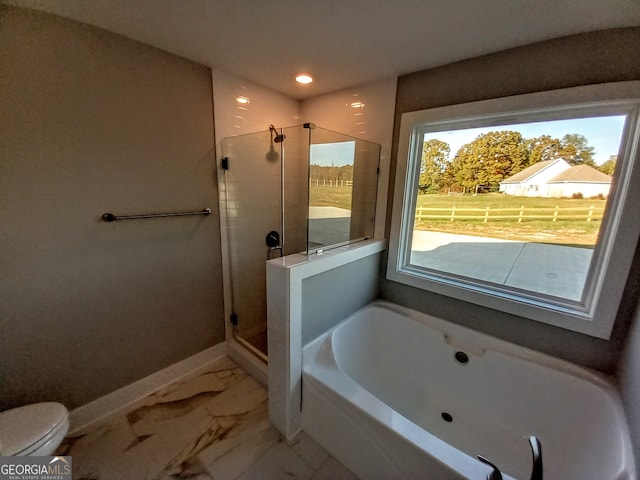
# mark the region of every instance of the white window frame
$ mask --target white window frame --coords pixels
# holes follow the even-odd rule
[[[401,118],[387,270],[387,279],[429,291],[603,339],[610,337],[640,233],[640,154],[638,145],[640,136],[640,81],[633,81],[577,87],[489,100],[406,113]],[[585,285],[582,300],[577,302],[530,291],[524,291],[427,269],[410,264],[411,247],[420,162],[424,133],[429,132],[476,127],[479,119],[495,126],[513,124],[536,120],[540,121],[579,116],[617,113],[628,115],[605,214]]]

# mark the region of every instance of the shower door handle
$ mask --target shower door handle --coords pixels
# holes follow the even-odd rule
[[[278,250],[280,251],[280,256],[283,256],[283,248],[280,242],[280,236],[277,231],[273,230],[268,233],[265,239],[266,244],[268,248],[267,253],[267,261],[271,259],[272,252]]]

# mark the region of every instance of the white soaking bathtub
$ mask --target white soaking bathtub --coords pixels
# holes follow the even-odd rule
[[[532,467],[532,456],[528,438],[533,435],[541,441],[544,480],[637,480],[626,421],[617,392],[608,378],[577,366],[497,339],[427,315],[384,302],[373,302],[303,348],[302,429],[362,479],[486,480],[492,469],[478,460],[477,455],[483,455],[499,468],[505,479],[530,480]]]

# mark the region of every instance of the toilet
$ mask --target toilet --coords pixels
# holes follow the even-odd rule
[[[44,402],[24,406],[0,412],[0,456],[51,456],[61,443],[69,428],[69,422],[68,411],[62,404],[54,402]]]

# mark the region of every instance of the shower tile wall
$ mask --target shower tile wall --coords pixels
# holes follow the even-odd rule
[[[216,139],[219,154],[222,139],[238,135],[268,130],[270,123],[277,128],[281,128],[302,123],[302,118],[300,112],[300,103],[296,100],[236,76],[213,68],[212,73]],[[241,104],[236,100],[241,97],[247,99],[248,103]]]
[[[381,146],[380,161],[380,170],[376,210],[376,238],[384,238],[384,226],[393,128],[394,123],[396,87],[397,79],[391,78],[376,82],[358,86],[312,98],[302,102],[302,111],[305,122],[312,122],[321,127],[382,145]],[[355,191],[354,197],[358,196]],[[358,201],[355,197],[354,203]]]

